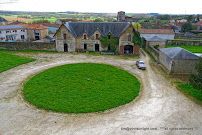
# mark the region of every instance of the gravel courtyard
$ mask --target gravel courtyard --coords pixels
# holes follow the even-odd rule
[[[152,135],[173,134],[178,135],[193,134],[198,135],[202,133],[202,107],[191,100],[178,91],[168,77],[166,77],[157,67],[149,65],[149,57],[147,56],[141,55],[140,59],[146,62],[147,70],[143,71],[136,68],[135,62],[139,59],[134,58],[124,59],[119,56],[98,56],[82,54],[58,53],[25,53],[19,52],[18,55],[31,57],[37,59],[36,61],[13,68],[4,72],[0,73],[0,135],[81,135],[97,134],[106,135],[134,135],[132,134],[141,135]],[[141,81],[141,86],[140,95],[134,100],[128,104],[103,112],[98,113],[78,114],[69,114],[57,113],[38,109],[24,100],[22,93],[23,84],[31,77],[40,72],[49,68],[70,63],[82,63],[84,62],[109,64],[123,69],[135,75]]]

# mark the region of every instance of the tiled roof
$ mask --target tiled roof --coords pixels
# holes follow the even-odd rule
[[[88,22],[69,22],[65,24],[64,24],[71,33],[75,36],[81,36],[85,33],[87,33],[87,36],[91,36],[97,29],[102,35],[102,36],[107,37],[107,34],[110,32],[112,35],[112,37],[119,37],[122,33],[122,31],[123,33],[128,26],[130,24],[126,22],[122,23],[112,23],[96,22],[92,22],[94,23]]]
[[[7,20],[1,17],[0,18],[0,22],[9,22]]]
[[[200,21],[195,24],[198,25],[202,26],[202,21]]]
[[[24,28],[20,25],[2,25],[4,26],[0,26],[0,30],[6,30],[13,29],[11,30],[16,29],[20,29]]]
[[[146,41],[167,41],[157,36],[154,36],[149,39]]]
[[[174,29],[139,29],[137,30],[141,33],[139,34],[175,34],[173,30]]]
[[[89,20],[82,20],[82,22],[92,22]]]
[[[49,27],[54,27],[59,28],[61,26],[59,24],[49,23],[43,23],[42,25]]]
[[[48,28],[40,24],[25,24],[24,26],[28,29],[37,29],[41,30],[44,29],[48,29]]]
[[[30,22],[35,21],[33,19],[23,18],[6,18],[7,21],[26,21]]]
[[[169,57],[175,59],[199,59],[199,56],[196,55],[180,47],[172,47],[170,48],[164,48],[160,49],[160,51],[167,55]]]

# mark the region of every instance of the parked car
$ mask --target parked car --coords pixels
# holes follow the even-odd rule
[[[142,61],[138,60],[137,62],[136,60],[136,64],[139,69],[144,69],[145,71],[146,68],[145,63]]]

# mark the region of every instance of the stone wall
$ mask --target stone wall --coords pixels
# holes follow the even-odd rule
[[[56,45],[55,43],[51,43],[37,42],[0,42],[0,49],[13,50],[30,50],[28,49],[37,50],[43,50],[52,51],[56,51]]]
[[[183,40],[184,41],[178,40],[167,40],[166,45],[185,45],[198,46],[202,46],[202,40],[200,41],[192,41],[194,40],[189,41]]]
[[[196,63],[200,60],[194,60],[190,59],[192,60],[184,59],[176,59],[172,60],[172,62],[171,70],[170,74],[185,74],[196,73],[195,64],[196,66]]]
[[[159,62],[159,50],[156,49],[152,46],[151,45],[147,45],[146,48],[146,50],[150,52],[153,57],[154,57],[157,62]]]
[[[159,45],[159,48],[157,49],[164,48],[165,48],[166,44],[166,42],[164,41],[146,41],[146,45],[150,45],[154,47],[155,45]]]

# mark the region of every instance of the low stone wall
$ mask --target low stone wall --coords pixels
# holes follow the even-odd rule
[[[28,49],[37,50],[41,50],[52,51],[56,51],[56,43],[52,43],[36,42],[0,42],[0,49],[13,50],[30,50]]]
[[[190,40],[192,41],[181,40],[183,41],[179,40],[167,40],[166,45],[185,45],[198,46],[202,46],[202,40],[200,41],[196,41]]]
[[[155,49],[154,47],[150,45],[146,45],[146,50],[150,52],[153,57],[154,57],[157,62],[159,62],[159,50]]]

